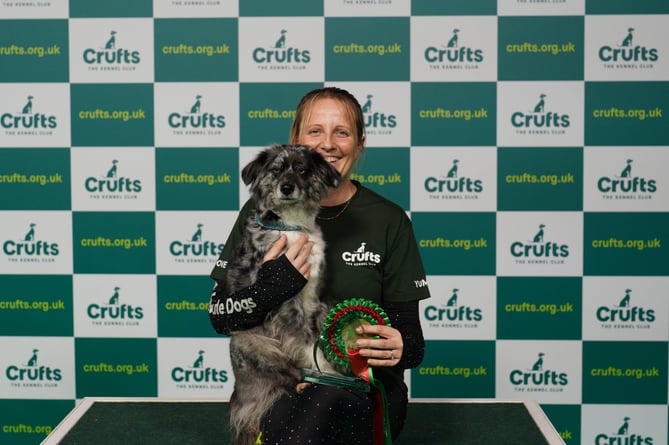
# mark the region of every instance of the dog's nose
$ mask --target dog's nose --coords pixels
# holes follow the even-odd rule
[[[293,192],[294,188],[294,185],[289,183],[285,183],[280,186],[281,193],[282,192],[285,196],[289,195]]]

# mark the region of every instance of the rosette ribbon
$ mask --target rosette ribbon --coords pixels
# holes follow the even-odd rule
[[[357,327],[364,324],[383,325],[390,326],[389,318],[383,309],[374,302],[364,299],[349,299],[341,302],[331,309],[325,320],[320,338],[325,351],[334,362],[349,370],[352,374],[368,383],[371,387],[375,403],[375,408],[373,414],[373,445],[392,445],[388,413],[386,408],[387,404],[386,392],[382,382],[374,378],[373,371],[365,358],[361,357],[355,345],[355,341],[361,336],[355,331]]]

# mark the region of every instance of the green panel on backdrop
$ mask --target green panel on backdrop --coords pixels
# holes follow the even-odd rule
[[[411,5],[411,14],[415,16],[424,15],[494,15],[497,13],[497,0],[452,0],[446,1],[424,0],[412,0]]]
[[[574,445],[581,444],[581,405],[552,405],[542,404],[541,407],[564,441],[566,445]]]
[[[405,210],[410,210],[410,157],[409,148],[394,147],[390,148],[368,147],[358,160],[356,166],[351,174],[351,178],[360,182],[367,187],[399,205]]]
[[[602,14],[606,15],[615,14],[665,14],[669,13],[669,2],[658,0],[636,0],[632,1],[626,0],[586,0],[585,4],[586,14]]]
[[[3,426],[0,430],[0,443],[15,445],[32,445],[41,443],[46,437],[65,417],[75,406],[74,400],[19,400],[5,399],[0,401],[0,417]]]
[[[340,18],[326,18],[325,25],[325,76],[327,81],[408,81],[410,77],[410,54],[409,33],[410,23],[408,17]]]
[[[495,394],[495,341],[435,341],[426,340],[425,357],[420,366],[411,370],[411,398],[438,398],[442,397],[455,398],[493,398]]]
[[[87,0],[69,0],[70,11],[69,12],[70,17],[77,18],[102,17],[151,17],[153,14],[153,0],[116,0],[108,2],[98,2]]]
[[[8,148],[0,150],[0,177],[5,178],[0,185],[0,209],[7,210],[71,210],[71,193],[70,150],[63,148]]]
[[[0,275],[0,331],[1,336],[73,336],[73,292],[72,277],[68,275]]]
[[[205,275],[200,276],[158,276],[157,280],[158,292],[158,337],[179,337],[183,338],[196,337],[220,337],[213,328],[209,319],[208,312],[209,303],[208,299],[213,285],[212,279]]]
[[[2,26],[0,26],[0,47],[4,50],[0,56],[0,82],[67,82],[69,78],[69,50],[68,21],[57,19],[42,19],[40,20],[2,20]]]
[[[578,277],[497,277],[497,339],[543,339],[566,340],[580,340],[582,336],[582,279]]]
[[[157,397],[157,350],[156,339],[152,338],[115,339],[109,338],[75,338],[75,355],[76,397]]]
[[[551,147],[498,148],[498,210],[503,211],[517,210],[530,211],[557,210],[583,210],[583,147],[562,148]]]
[[[239,210],[239,152],[237,148],[191,148],[156,148],[156,210]]]
[[[240,138],[242,146],[267,146],[274,143],[288,143],[290,129],[300,97],[312,89],[324,87],[322,83],[240,83]]]
[[[244,0],[239,2],[239,16],[262,17],[282,17],[287,16],[291,17],[308,16],[322,16],[324,12],[323,1],[305,0],[292,0],[288,2],[278,2],[275,0]]]
[[[496,263],[496,233],[495,229],[496,219],[495,213],[482,212],[472,213],[441,212],[437,213],[419,212],[412,212],[411,217],[420,252],[427,275],[495,275]]]
[[[155,273],[156,268],[155,217],[155,212],[73,212],[74,273],[118,273],[145,274]]]

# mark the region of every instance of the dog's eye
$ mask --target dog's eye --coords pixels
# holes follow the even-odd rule
[[[306,169],[304,168],[298,168],[298,173],[301,175],[305,175],[306,173]]]
[[[276,174],[280,173],[281,170],[280,167],[276,166],[274,166],[270,168],[270,172],[274,174]]]

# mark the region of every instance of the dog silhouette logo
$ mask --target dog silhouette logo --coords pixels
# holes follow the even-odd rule
[[[194,104],[191,106],[190,111],[191,114],[199,114],[201,109],[201,102],[202,96],[200,95],[196,95],[196,99]]]
[[[629,28],[628,28],[626,37],[623,40],[621,46],[626,47],[634,46],[633,45],[633,33],[635,29],[631,27]]]
[[[362,112],[365,113],[370,113],[372,110],[372,103],[371,98],[372,100],[373,95],[369,94],[366,97],[366,101],[363,105],[362,108]]]
[[[283,28],[280,33],[280,37],[275,41],[274,48],[285,48],[286,46],[286,35],[287,31]]]
[[[117,176],[117,166],[118,160],[114,160],[112,161],[112,165],[108,170],[106,176],[108,178],[116,178]]]
[[[457,29],[453,29],[453,33],[447,44],[447,48],[457,48],[458,46],[458,34],[460,30],[456,28]]]
[[[31,367],[36,367],[38,359],[37,358],[37,353],[40,351],[37,349],[33,349],[32,352],[32,354],[26,365],[26,366]]]
[[[539,102],[535,105],[533,112],[536,113],[543,113],[545,109],[545,101],[546,95],[544,94],[540,94],[540,98]]]
[[[194,362],[192,367],[195,368],[202,368],[203,366],[203,356],[205,352],[206,351],[200,350],[198,352],[198,356]]]
[[[104,49],[108,49],[112,50],[116,49],[116,37],[117,32],[112,30],[110,33],[110,37],[106,42],[104,46]]]
[[[203,224],[199,223],[198,225],[197,223],[197,228],[194,234],[192,235],[191,240],[191,241],[196,242],[201,242],[202,240],[202,230]]]
[[[36,224],[35,223],[31,223],[28,231],[24,237],[23,241],[34,241],[35,239],[35,228]]]
[[[628,159],[626,162],[626,166],[625,167],[622,171],[620,175],[620,177],[625,178],[630,178],[632,174],[632,165],[631,165],[633,161],[632,159]]]
[[[533,239],[533,242],[536,243],[542,243],[544,239],[544,228],[547,227],[543,224],[541,224],[540,223],[538,232],[535,235]]]
[[[30,94],[27,98],[27,102],[22,109],[21,114],[32,114],[32,100],[35,98],[31,95]]]
[[[455,158],[452,162],[452,166],[451,167],[447,173],[447,178],[457,178],[458,176],[458,166],[459,160]]]
[[[446,304],[447,307],[453,307],[457,306],[457,302],[458,296],[457,291],[458,293],[459,289],[455,288],[452,290],[452,294]]]
[[[538,354],[538,358],[534,363],[532,367],[532,371],[542,371],[543,369],[543,358],[545,354],[541,352],[539,353]]]
[[[120,287],[114,287],[114,292],[112,296],[110,298],[108,304],[111,305],[118,305],[119,301],[119,293]]]
[[[619,427],[617,434],[623,436],[628,435],[630,417],[625,416],[623,420],[623,424]]]

